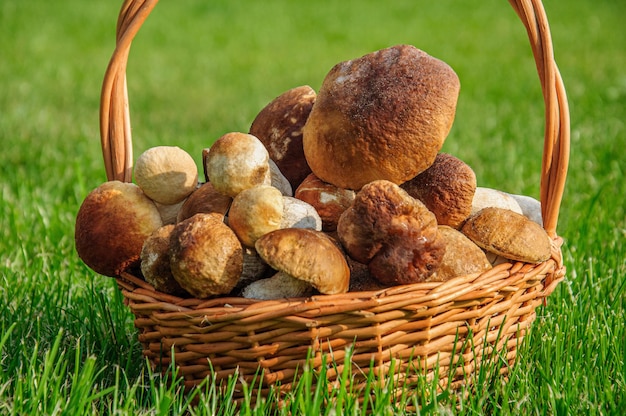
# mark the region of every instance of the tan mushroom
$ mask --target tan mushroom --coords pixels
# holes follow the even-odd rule
[[[344,293],[349,289],[350,270],[342,252],[337,246],[327,235],[320,231],[306,229],[288,228],[274,231],[264,235],[256,241],[255,247],[261,258],[274,269],[287,274],[292,277],[306,282],[322,294],[333,294]]]
[[[308,117],[316,97],[315,91],[310,86],[301,86],[289,90],[278,96],[259,112],[251,125],[250,134],[258,137],[268,150],[271,159],[275,161],[280,170],[290,183],[292,190],[296,188],[311,171],[305,157],[302,142],[302,129]]]
[[[276,188],[269,185],[260,185],[242,191],[234,198],[229,211],[228,220],[229,225],[243,244],[249,247],[254,247],[256,240],[263,235],[271,231],[279,229],[283,218],[284,206],[284,201],[282,193]]]
[[[75,226],[75,244],[78,255],[89,268],[102,275],[114,277],[119,276],[122,272],[140,268],[140,255],[144,241],[157,229],[163,225],[160,214],[152,200],[148,198],[136,184],[111,181],[102,184],[88,194],[82,203],[77,214]]]
[[[436,216],[438,225],[447,225],[456,229],[460,228],[471,212],[474,195],[477,186],[476,181],[476,176],[472,168],[461,160],[449,154],[439,153],[432,165],[414,178],[401,185],[411,196],[420,200]]]
[[[134,176],[136,184],[143,190],[148,197],[161,204],[168,205],[179,203],[195,190],[198,182],[198,171],[194,160],[188,153],[176,146],[157,146],[147,150],[138,157],[134,169]]]
[[[216,295],[226,294],[232,291],[236,285],[242,273],[243,265],[243,252],[241,244],[232,230],[223,222],[221,214],[204,214],[200,213],[177,224],[172,232],[170,243],[170,258],[172,274],[181,286],[193,296],[197,298],[205,298]]]
[[[232,132],[221,136],[210,148],[203,158],[206,175],[217,191],[229,197],[234,197],[243,190],[262,184],[271,184],[271,175],[269,163],[269,154],[260,140],[251,134]]]
[[[360,58],[340,63],[333,67],[324,80],[303,131],[303,146],[306,159],[313,173],[322,180],[338,187],[357,190],[371,181],[383,179],[399,184],[413,178],[432,164],[452,126],[460,87],[458,76],[447,64],[410,45],[398,45],[368,54]]]
[[[428,281],[444,281],[455,277],[478,273],[482,273],[492,268],[492,266],[485,253],[481,248],[459,231],[448,226],[440,225],[438,228],[438,232],[445,246],[445,252],[440,266],[428,279]]]
[[[469,218],[462,228],[461,231],[476,244],[488,252],[496,254],[507,259],[531,263],[539,263],[551,258],[551,248],[550,239],[545,230],[536,223],[525,216],[507,209],[489,207],[483,209]]]

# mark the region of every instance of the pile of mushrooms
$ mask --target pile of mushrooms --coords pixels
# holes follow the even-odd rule
[[[396,285],[445,280],[472,273],[482,273],[501,261],[542,262],[550,257],[550,240],[541,225],[540,204],[536,199],[478,186],[474,171],[460,159],[440,151],[453,123],[460,86],[456,73],[445,63],[410,45],[398,45],[335,65],[327,75],[318,93],[308,86],[296,87],[278,96],[257,114],[248,132],[228,132],[202,151],[204,178],[200,179],[193,157],[176,146],[157,146],[143,152],[135,162],[134,183],[107,181],[88,194],[78,212],[75,232],[76,250],[85,264],[99,274],[115,277],[125,272],[141,276],[158,291],[184,297],[241,296],[258,299],[271,299],[342,293],[352,290],[374,290]]]

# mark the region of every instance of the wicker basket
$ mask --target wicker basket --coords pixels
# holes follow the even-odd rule
[[[421,283],[389,288],[385,290],[267,301],[258,301],[241,298],[185,299],[158,292],[139,277],[124,273],[116,279],[126,302],[136,317],[135,322],[145,354],[156,366],[167,367],[174,351],[176,364],[188,387],[196,385],[211,375],[218,382],[238,373],[239,381],[250,382],[259,373],[264,388],[278,384],[288,390],[305,363],[317,369],[324,367],[326,378],[332,382],[338,379],[345,364],[346,348],[353,347],[348,360],[363,378],[369,371],[388,376],[391,367],[405,385],[423,377],[451,381],[453,385],[465,383],[493,352],[505,358],[502,373],[515,361],[517,349],[535,317],[535,309],[544,302],[564,276],[560,237],[555,233],[569,157],[569,119],[566,95],[554,58],[547,19],[540,0],[509,0],[526,27],[539,75],[545,103],[545,136],[541,176],[541,201],[544,227],[552,241],[552,258],[538,265],[515,262],[501,264],[484,273],[457,277],[444,283]],[[125,72],[131,42],[158,0],[125,0],[117,26],[117,45],[105,75],[101,100],[101,130],[102,148],[108,180],[131,181],[132,145]]]

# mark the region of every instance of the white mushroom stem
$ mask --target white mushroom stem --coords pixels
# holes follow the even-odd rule
[[[313,287],[307,282],[297,279],[290,275],[284,272],[278,272],[269,278],[258,280],[245,287],[242,293],[242,297],[264,300],[307,296],[313,293]]]
[[[319,231],[322,229],[322,222],[321,218],[313,206],[303,201],[293,197],[283,196],[283,217],[279,228],[302,228],[313,229]]]

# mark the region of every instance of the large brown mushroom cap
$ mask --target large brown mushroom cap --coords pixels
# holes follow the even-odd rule
[[[357,190],[367,183],[375,180],[384,179],[399,184],[411,179],[432,164],[453,124],[460,85],[457,75],[447,64],[412,46],[399,45],[368,54],[360,58],[340,63],[333,67],[324,80],[304,128],[303,143],[305,156],[313,173],[324,181],[340,187]]]
[[[438,239],[436,217],[420,201],[413,198],[397,185],[384,179],[367,184],[358,192],[352,205],[339,218],[337,233],[339,239],[349,255],[360,263],[367,264],[373,276],[386,285],[402,284],[423,281],[435,271],[441,261],[445,247]]]
[[[243,269],[243,252],[241,244],[232,230],[223,222],[221,214],[204,214],[200,213],[177,224],[172,232],[170,243],[170,258],[172,274],[181,286],[195,297],[202,298],[229,293],[236,285]]]
[[[472,168],[461,160],[449,154],[439,153],[431,166],[414,178],[400,185],[412,196],[422,201],[427,208],[435,214],[438,225],[447,225],[456,229],[460,228],[471,212],[474,195],[477,185],[476,176]]]
[[[287,228],[274,231],[264,235],[256,241],[255,248],[263,260],[276,270],[283,272],[293,277],[307,282],[321,293],[326,294],[334,294],[347,292],[350,279],[350,270],[344,256],[335,243],[323,232],[309,229]]]
[[[267,149],[271,158],[290,183],[294,190],[311,171],[305,157],[302,142],[302,131],[316,98],[316,92],[309,86],[301,86],[289,90],[278,96],[259,112],[251,126],[250,133],[260,139]]]
[[[147,197],[136,184],[111,181],[102,184],[88,194],[78,211],[75,229],[75,241],[77,253],[84,263],[97,273],[107,276],[116,277],[122,272],[140,265],[140,255],[144,241],[153,231],[162,226],[161,217],[153,201]]]
[[[533,263],[540,263],[550,258],[551,254],[550,238],[544,229],[539,225],[525,216],[507,209],[492,207],[483,209],[469,218],[462,228],[461,231],[476,244],[485,250],[511,260]]]

